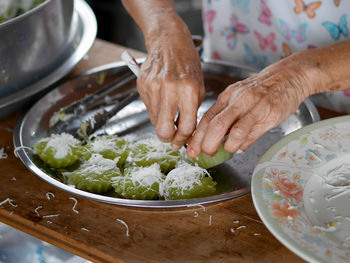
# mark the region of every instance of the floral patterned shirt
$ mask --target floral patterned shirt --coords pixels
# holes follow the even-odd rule
[[[346,41],[350,38],[348,26],[348,21],[350,14],[350,0],[324,0],[320,1],[308,0],[203,0],[203,18],[205,34],[203,60],[224,60],[259,70],[276,61],[297,51],[325,46],[340,41]],[[328,92],[311,97],[317,105],[337,111],[350,113],[350,90],[345,91]]]

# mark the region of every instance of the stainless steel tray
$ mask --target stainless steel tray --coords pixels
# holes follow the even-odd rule
[[[131,200],[105,196],[86,192],[69,186],[55,179],[38,167],[35,163],[32,152],[23,148],[18,151],[19,157],[29,170],[45,181],[61,189],[71,193],[98,201],[120,205],[139,207],[163,208],[176,207],[184,207],[199,204],[214,202],[232,198],[248,193],[250,189],[251,176],[258,161],[265,151],[282,137],[306,125],[319,121],[319,115],[313,104],[307,98],[301,105],[295,114],[277,127],[269,131],[258,140],[244,153],[235,154],[233,158],[225,163],[216,167],[213,172],[214,179],[218,182],[217,193],[209,197],[185,200],[167,201],[160,200],[154,201]],[[49,120],[53,113],[57,111],[62,107],[92,92],[101,88],[117,78],[120,78],[130,70],[123,63],[115,63],[97,68],[66,82],[53,90],[40,99],[32,108],[17,121],[14,133],[14,147],[32,147],[36,141],[47,135]],[[150,123],[148,113],[141,100],[136,100],[127,106],[108,122],[104,129],[107,134],[117,134],[127,136],[132,139],[143,137],[147,134],[154,133],[154,129]],[[219,92],[223,90],[226,86],[238,80],[248,77],[254,73],[242,68],[210,62],[202,63],[206,87],[208,91],[207,97],[199,109],[199,117],[203,114],[215,100]],[[130,81],[111,96],[120,94],[136,88],[135,81]]]
[[[22,89],[7,96],[0,98],[0,119],[4,118],[17,109],[21,108],[33,98],[33,96],[41,92],[70,72],[75,65],[81,60],[91,47],[95,39],[97,31],[97,24],[95,16],[92,10],[84,0],[74,0],[74,11],[72,19],[72,27],[71,36],[73,44],[71,48],[64,54],[65,58],[62,58],[62,63],[55,68],[42,78]]]

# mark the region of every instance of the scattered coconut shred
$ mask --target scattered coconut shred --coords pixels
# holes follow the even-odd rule
[[[51,197],[54,198],[56,196],[52,192],[48,192],[46,193],[46,197],[48,200],[51,200]],[[50,197],[50,196],[52,196]]]
[[[54,214],[50,215],[46,215],[42,216],[42,218],[46,218],[57,217],[61,215],[59,214]]]
[[[8,158],[8,154],[5,152],[5,148],[3,147],[1,148],[0,149],[0,159],[4,159]]]
[[[69,197],[69,199],[73,200],[75,202],[72,208],[72,211],[78,214],[80,213],[78,212],[80,211],[76,210],[76,206],[78,202],[76,198],[72,197]]]
[[[34,210],[34,212],[38,215],[36,216],[40,217],[40,212],[39,214],[38,210],[43,208],[43,206],[37,206]]]
[[[0,208],[3,204],[8,203],[12,206],[15,207],[19,206],[18,205],[14,203],[13,204],[14,200],[10,198],[6,198],[6,199],[0,202]]]
[[[18,151],[22,149],[26,149],[32,151],[34,150],[30,147],[26,146],[19,146],[15,148],[14,151],[13,151],[16,158],[19,158]]]
[[[130,236],[129,233],[129,228],[125,221],[124,221],[120,219],[116,219],[116,220],[125,226],[126,230],[126,236],[129,237]]]
[[[192,204],[185,206],[189,208],[190,207],[199,207],[203,209],[203,212],[207,211],[206,210],[205,206],[204,206],[201,204]]]

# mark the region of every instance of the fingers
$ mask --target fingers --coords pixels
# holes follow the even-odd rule
[[[255,93],[246,93],[243,97],[238,100],[232,98],[235,94],[235,88],[229,92],[232,96],[226,103],[220,98],[225,97],[231,97],[223,92],[224,96],[220,96],[218,100],[208,111],[203,117],[195,132],[194,136],[190,140],[187,153],[189,157],[194,158],[201,152],[207,155],[211,156],[215,154],[224,136],[228,133],[228,136],[224,143],[224,149],[228,152],[235,153],[238,149],[242,149],[243,145],[248,148],[250,144],[246,144],[247,140],[251,143],[254,141],[276,123],[276,117],[268,114],[271,112],[267,99],[260,98],[256,104],[257,97],[250,96]],[[257,130],[252,133],[253,128]],[[270,115],[271,119],[267,119]]]
[[[158,64],[153,65],[150,61],[150,59],[146,59],[145,63],[142,64],[141,69],[140,75],[137,79],[137,88],[141,98],[149,112],[152,125],[156,126],[159,110],[159,102],[160,96],[159,91],[161,87],[161,82],[153,78],[154,74],[158,74],[160,68]]]
[[[165,142],[170,142],[173,137],[174,137],[175,131],[174,121],[176,113],[177,107],[177,103],[176,94],[174,91],[174,84],[168,83],[166,88],[161,88],[161,97],[160,95],[161,100],[159,101],[160,105],[158,115],[156,126],[156,132],[159,139]]]
[[[251,145],[259,138],[268,131],[273,128],[286,119],[294,112],[296,111],[299,105],[298,103],[289,105],[285,104],[271,105],[269,102],[269,98],[265,98],[260,101],[249,114],[249,116],[246,116],[241,120],[245,122],[247,117],[252,119],[253,124],[251,124],[251,128],[249,133],[244,141],[241,146],[240,149],[244,151],[248,149],[250,145]]]
[[[153,83],[154,87],[153,87],[148,95],[149,100],[149,104],[147,105],[146,106],[149,111],[150,115],[150,120],[153,126],[156,126],[160,109],[160,93],[159,95],[160,84],[158,83]]]
[[[225,142],[224,143],[224,147],[225,151],[232,153],[236,152],[237,150],[241,149],[241,145],[243,144],[251,130],[256,121],[252,114],[246,114],[243,118],[233,125]]]
[[[264,97],[249,111],[244,115],[233,125],[231,129],[228,137],[224,144],[224,149],[229,152],[233,153],[240,149],[244,151],[248,149],[250,145],[266,132],[277,125],[277,123],[281,122],[285,116],[282,109],[277,109],[280,107],[274,107],[268,103],[268,99]]]
[[[194,87],[187,86],[186,90],[190,92],[184,92],[180,105],[179,110],[180,113],[179,116],[178,128],[174,137],[171,144],[174,149],[178,149],[181,148],[192,134],[195,128],[197,120],[197,111],[199,106],[198,95],[191,91]],[[197,89],[197,87],[194,88]]]
[[[208,111],[204,114],[197,127],[193,136],[188,141],[187,154],[190,158],[194,158],[198,156],[201,152],[202,150],[202,145],[201,147],[204,137],[206,136],[206,132],[209,125],[211,121],[226,105],[226,104],[219,96],[219,98],[215,104],[210,107]]]
[[[240,113],[239,109],[231,105],[230,105],[217,115],[211,122],[208,127],[207,132],[203,140],[202,147],[202,152],[206,154],[211,156],[215,154],[224,136],[229,130],[237,118]]]

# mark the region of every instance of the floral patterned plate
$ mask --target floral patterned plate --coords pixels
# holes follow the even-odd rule
[[[298,130],[283,138],[269,149],[260,160],[254,171],[252,182],[252,197],[258,213],[264,223],[274,236],[297,255],[310,262],[350,262],[350,116],[329,119],[315,123]]]

